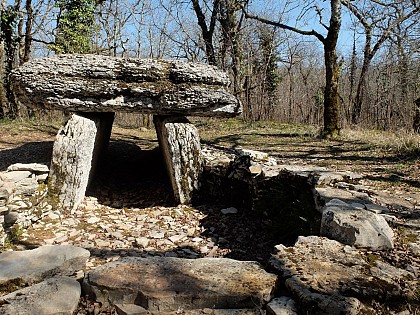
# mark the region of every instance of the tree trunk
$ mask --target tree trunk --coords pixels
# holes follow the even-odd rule
[[[326,79],[326,84],[324,92],[324,127],[323,134],[326,136],[335,136],[339,135],[340,131],[339,99],[338,84],[339,74],[339,70],[337,62],[337,57],[335,48],[331,49],[327,43],[324,47],[325,55]]]
[[[207,27],[206,19],[198,0],[191,0],[194,10],[196,14],[198,24],[201,29],[202,35],[205,45],[205,51],[208,62],[211,65],[217,65],[217,61],[213,44],[213,37],[215,22],[218,6],[219,0],[213,0],[213,11],[211,17],[210,25]]]
[[[420,96],[415,102],[415,107],[416,105],[415,112],[414,120],[413,124],[413,128],[416,133],[420,133]]]
[[[331,136],[335,136],[339,135],[340,131],[339,90],[338,91],[340,69],[337,60],[337,56],[336,47],[341,24],[341,0],[331,0],[331,15],[329,31],[327,36],[323,43],[324,45],[324,51],[326,83],[324,94],[324,124],[323,135],[328,137]]]
[[[27,0],[25,5],[27,14],[27,19],[26,23],[25,34],[24,51],[23,58],[20,62],[22,64],[28,61],[29,61],[31,51],[32,41],[32,35],[33,15],[32,0]]]
[[[352,123],[355,125],[359,124],[363,105],[363,102],[366,84],[366,79],[372,58],[373,58],[373,53],[371,50],[371,40],[372,42],[371,28],[365,27],[365,42],[363,62],[360,74],[355,98],[353,106],[352,115]]]
[[[15,61],[16,48],[15,31],[13,25],[17,19],[18,15],[17,11],[19,7],[17,6],[15,7],[10,7],[1,11],[1,26],[0,31],[2,36],[4,40],[3,44],[4,50],[4,56],[5,60],[4,65],[3,82],[3,86],[4,100],[5,104],[2,104],[4,113],[4,115],[11,119],[16,118],[17,114],[17,106],[15,102],[10,80],[10,75],[13,69]],[[19,1],[17,5],[20,5]]]
[[[352,124],[356,125],[360,123],[360,119],[363,105],[363,101],[365,90],[366,82],[366,78],[368,71],[370,60],[368,60],[364,59],[364,60],[359,78],[355,99],[353,104],[352,117]]]
[[[0,41],[0,120],[5,118],[4,117],[4,111],[3,107],[6,105],[5,102],[6,101],[5,97],[4,84],[5,68],[4,67],[5,63],[5,58],[4,43]]]

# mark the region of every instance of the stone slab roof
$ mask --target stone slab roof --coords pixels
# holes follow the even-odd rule
[[[128,58],[121,58],[97,55],[59,55],[42,59],[34,59],[14,71],[12,77],[13,90],[18,101],[29,107],[84,112],[134,112],[164,115],[178,114],[183,115],[231,117],[236,116],[242,112],[241,103],[226,89],[230,83],[228,75],[215,67],[203,64],[160,60]]]

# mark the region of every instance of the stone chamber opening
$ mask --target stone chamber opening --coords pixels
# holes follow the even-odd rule
[[[199,227],[201,233],[193,236],[207,240],[210,244],[208,250],[202,253],[196,248],[180,244],[178,249],[195,252],[190,258],[207,257],[225,257],[240,260],[255,260],[266,266],[276,244],[293,245],[299,235],[319,235],[320,215],[315,209],[312,184],[310,179],[292,175],[286,172],[275,177],[261,179],[247,171],[251,163],[251,157],[228,149],[212,148],[203,147],[205,164],[200,189],[194,194],[193,203],[186,208],[200,213]],[[133,135],[122,139],[111,138],[108,149],[99,164],[86,195],[96,198],[100,205],[128,211],[139,209],[147,211],[159,211],[159,207],[168,208],[176,208],[177,206],[156,137],[149,137],[145,140]],[[214,159],[210,164],[208,159]]]

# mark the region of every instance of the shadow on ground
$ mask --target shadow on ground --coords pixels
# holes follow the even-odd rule
[[[107,151],[99,165],[87,194],[98,199],[99,204],[119,209],[125,208],[172,207],[177,206],[166,171],[162,156],[158,147],[151,150],[143,150],[134,142],[122,140],[112,140]],[[222,214],[220,210],[233,205],[231,204],[210,203],[197,204],[193,206],[207,216],[200,223],[204,230],[201,236],[211,238],[218,250],[211,254],[216,257],[223,256],[240,260],[256,260],[263,264],[268,260],[274,245],[281,242],[270,233],[269,224],[263,218],[242,209],[236,214],[226,215]],[[0,170],[4,170],[13,163],[50,163],[53,142],[32,142],[16,148],[0,151]],[[27,248],[33,248],[39,245],[22,243]],[[150,147],[151,143],[145,143],[145,147]],[[140,248],[137,253],[144,252]],[[199,253],[198,256],[206,256]]]
[[[33,142],[27,143],[18,147],[4,150],[0,150],[0,171],[5,171],[7,168],[9,166],[16,163],[40,163],[49,165],[50,164],[53,142],[51,141],[47,141],[43,142]]]
[[[151,150],[143,150],[135,144],[129,141],[117,140],[112,140],[106,154],[103,156],[87,194],[96,197],[101,204],[107,205],[116,208],[139,208],[157,206],[176,206],[173,195],[171,186],[159,148],[155,148]]]

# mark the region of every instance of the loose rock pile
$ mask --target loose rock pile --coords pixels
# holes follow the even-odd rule
[[[37,215],[38,210],[51,208],[45,203],[38,207],[40,202],[45,195],[45,191],[40,184],[45,184],[49,170],[47,165],[32,163],[34,164],[14,164],[8,167],[7,172],[0,172],[0,245],[3,246],[6,239],[6,233],[11,231],[10,230],[16,222],[22,227],[29,227],[33,223],[41,218]]]
[[[17,221],[23,230],[21,240],[31,243],[61,245],[41,247],[32,251],[0,253],[2,295],[14,291],[2,297],[0,313],[11,314],[30,308],[37,309],[37,314],[71,314],[78,307],[79,297],[89,292],[98,305],[97,311],[106,310],[120,314],[139,314],[148,311],[152,313],[178,311],[194,314],[226,314],[224,307],[237,314],[253,314],[262,310],[273,314],[295,314],[299,313],[322,314],[357,314],[363,311],[386,310],[413,311],[419,307],[418,281],[420,260],[419,221],[400,215],[401,211],[394,208],[398,201],[394,196],[392,204],[386,203],[388,199],[363,184],[363,178],[356,174],[345,172],[332,172],[324,168],[292,165],[278,165],[276,160],[260,152],[246,150],[228,151],[208,147],[203,150],[205,174],[203,189],[212,185],[213,189],[205,192],[213,198],[222,190],[242,194],[236,205],[225,193],[228,207],[214,208],[222,218],[240,218],[243,213],[250,212],[265,218],[265,229],[270,230],[278,227],[273,220],[282,207],[289,206],[286,199],[278,199],[262,212],[264,198],[287,192],[287,186],[305,193],[298,196],[303,201],[310,194],[312,202],[300,203],[300,207],[308,208],[297,213],[302,222],[317,225],[322,236],[301,236],[293,246],[279,245],[266,267],[273,273],[269,275],[254,263],[243,263],[222,258],[232,253],[231,239],[217,234],[218,226],[209,227],[202,224],[208,215],[193,207],[182,205],[176,207],[126,208],[112,200],[103,204],[93,197],[87,197],[73,215],[66,215],[47,205],[42,188],[33,188],[31,196],[19,195],[17,188],[3,203],[9,213],[19,213]],[[61,262],[61,268],[54,265],[47,270],[37,270],[37,277],[27,265],[17,268],[17,261],[38,261],[43,267],[47,265],[39,257],[58,264],[58,257],[73,257],[56,253],[70,249],[81,253],[76,267],[66,260]],[[65,311],[42,310],[36,295],[59,296],[45,289],[71,290]],[[35,208],[26,202],[36,196],[34,204],[44,209],[36,214],[30,212]],[[15,172],[12,167],[0,177],[11,178],[10,173]],[[66,276],[72,276],[85,284],[81,292],[79,283]],[[20,198],[22,208],[9,207]],[[26,276],[12,274],[11,270],[23,270]],[[21,253],[33,258],[12,258]],[[19,291],[14,290],[27,285],[34,285]],[[287,223],[295,222],[292,215]],[[286,186],[280,185],[287,179]],[[80,315],[84,312],[79,306]]]

